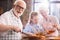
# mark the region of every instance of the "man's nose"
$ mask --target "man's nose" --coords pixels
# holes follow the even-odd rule
[[[21,8],[18,10],[21,12],[23,12],[23,9]]]

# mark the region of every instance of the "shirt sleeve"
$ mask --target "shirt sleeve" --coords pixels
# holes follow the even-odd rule
[[[26,24],[25,29],[23,29],[24,34],[25,33],[29,32],[32,33],[32,31],[31,26],[27,25]]]
[[[5,15],[1,15],[0,18],[0,24],[7,24],[7,21],[6,23],[7,19]]]

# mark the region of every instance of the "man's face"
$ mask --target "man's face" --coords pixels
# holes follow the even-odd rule
[[[39,20],[38,16],[34,16],[31,20],[34,24],[36,24],[40,21]]]
[[[14,6],[15,11],[15,15],[20,16],[22,15],[26,7],[26,5],[24,3],[20,2],[18,2],[17,5]]]

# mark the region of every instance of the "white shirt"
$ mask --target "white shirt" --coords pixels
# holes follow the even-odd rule
[[[15,15],[13,14],[13,11],[12,11],[13,9],[11,9],[11,10],[6,12],[0,16],[0,23],[5,24],[5,25],[13,25],[13,26],[18,26],[21,30],[22,32],[23,26],[21,21],[20,18],[15,17]],[[9,31],[2,33],[2,35],[0,36],[1,39],[3,39],[3,40],[10,40],[11,38],[12,40],[20,40],[21,39],[21,33],[19,32],[19,33],[17,33],[11,30],[9,30]],[[2,36],[3,36],[3,37]],[[2,37],[2,38],[1,37]],[[9,37],[9,38],[8,38]]]

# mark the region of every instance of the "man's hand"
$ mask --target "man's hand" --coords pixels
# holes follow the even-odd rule
[[[15,26],[14,27],[13,25],[12,30],[16,32],[21,32],[21,29],[19,27]]]

